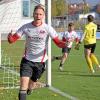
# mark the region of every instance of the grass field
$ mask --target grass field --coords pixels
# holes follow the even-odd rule
[[[86,63],[84,58],[83,51],[83,43],[79,51],[72,49],[70,53],[69,58],[64,65],[64,70],[65,71],[61,72],[58,70],[59,62],[60,61],[56,61],[52,62],[52,86],[57,89],[58,89],[64,93],[66,94],[64,95],[69,95],[77,98],[80,100],[100,100],[100,70],[96,71],[97,72],[93,74],[89,73],[89,71]],[[2,41],[1,46],[2,51],[3,49],[3,54],[7,54],[8,58],[9,56],[11,60],[15,67],[19,67],[20,61],[23,54],[24,44],[23,46],[24,42],[22,41],[18,41],[14,44],[11,45],[6,42],[7,41]],[[48,88],[42,88],[40,89],[34,90],[34,91],[31,96],[27,96],[27,100],[70,100],[72,99],[65,97],[67,96],[61,96],[63,95],[52,91]],[[0,88],[0,100],[18,100],[17,96],[18,94],[18,89],[5,90],[1,90]],[[61,55],[61,49],[57,48],[52,42],[52,55]],[[100,48],[99,43],[100,45],[100,40],[98,40],[97,43],[97,47],[95,51],[96,55],[100,62]],[[45,81],[45,72],[41,79],[41,81]],[[94,64],[94,68],[96,69],[96,67]],[[1,71],[0,71],[1,73],[3,72]]]

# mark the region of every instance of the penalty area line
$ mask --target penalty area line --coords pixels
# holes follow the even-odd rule
[[[79,99],[75,97],[70,95],[70,94],[63,92],[58,89],[54,87],[50,86],[49,89],[61,95],[62,96],[63,96],[70,99],[71,100],[79,100]]]

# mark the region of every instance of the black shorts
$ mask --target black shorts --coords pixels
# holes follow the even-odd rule
[[[67,48],[62,48],[62,53],[70,53],[71,48],[69,48],[65,47]]]
[[[91,53],[94,53],[96,47],[96,43],[93,44],[85,45],[84,44],[84,48],[89,49],[91,49]]]
[[[20,66],[20,77],[26,76],[31,78],[33,82],[34,81],[35,82],[36,81],[40,78],[42,74],[45,70],[45,63],[37,62],[33,62],[28,60],[24,58],[22,58]]]

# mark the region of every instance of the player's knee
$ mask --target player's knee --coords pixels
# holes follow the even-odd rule
[[[29,81],[30,78],[28,77],[21,77],[20,88],[20,90],[27,90],[28,89]]]

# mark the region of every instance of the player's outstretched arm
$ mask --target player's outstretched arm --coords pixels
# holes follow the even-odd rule
[[[66,42],[65,42],[61,40],[57,37],[56,36],[53,40],[56,45],[60,48],[65,48],[66,46]]]
[[[20,38],[16,33],[14,34],[12,34],[12,30],[8,35],[8,37],[7,38],[9,43],[12,43],[16,41]]]

